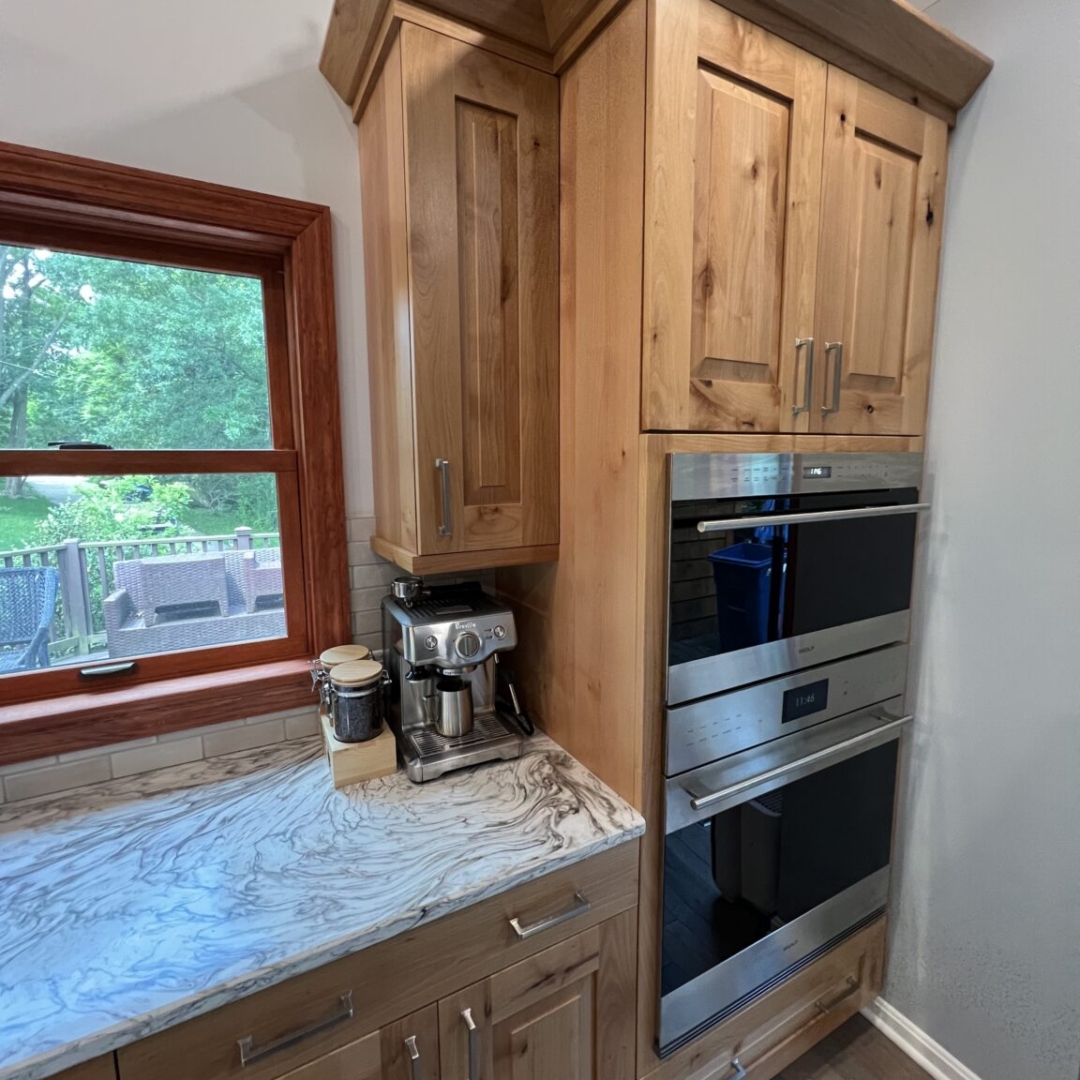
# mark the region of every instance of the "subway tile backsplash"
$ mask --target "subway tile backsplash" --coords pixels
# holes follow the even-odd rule
[[[32,798],[108,780],[287,740],[312,736],[318,733],[317,705],[313,694],[311,706],[194,729],[0,767],[0,802]],[[379,606],[391,580],[402,571],[373,554],[368,541],[375,523],[372,518],[351,518],[348,523],[352,626],[354,641],[375,650],[381,648]]]

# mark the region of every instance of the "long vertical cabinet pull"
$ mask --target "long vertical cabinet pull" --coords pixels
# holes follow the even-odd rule
[[[807,349],[805,367],[803,404],[794,406],[792,410],[793,415],[809,412],[811,407],[812,388],[814,359],[814,338],[798,338],[795,343],[796,357],[803,348]]]
[[[466,1008],[461,1015],[468,1031],[468,1044],[469,1064],[467,1080],[479,1080],[480,1073],[479,1064],[479,1032],[473,1017],[471,1008]]]
[[[411,1080],[422,1080],[421,1069],[420,1053],[418,1048],[416,1036],[411,1036],[405,1039],[405,1044],[411,1063]]]
[[[833,389],[831,406],[822,405],[821,410],[822,414],[838,413],[840,410],[841,384],[842,380],[844,347],[842,342],[826,342],[825,348],[826,368],[828,367],[828,361],[830,353],[835,353],[836,357],[833,370]]]
[[[452,517],[450,471],[450,461],[439,457],[435,462],[436,469],[440,472],[441,478],[442,520],[437,529],[437,534],[442,537],[450,536],[452,532]]]

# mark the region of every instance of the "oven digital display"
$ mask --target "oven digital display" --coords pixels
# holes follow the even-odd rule
[[[783,696],[782,713],[782,723],[792,722],[822,710],[828,706],[828,679],[786,691]]]
[[[803,479],[815,479],[819,478],[824,479],[831,478],[832,474],[832,466],[813,465],[815,466],[803,466]]]

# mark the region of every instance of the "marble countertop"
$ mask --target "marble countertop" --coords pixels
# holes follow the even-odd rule
[[[518,761],[489,764],[414,786],[402,773],[335,792],[317,740],[286,743],[0,807],[0,1080],[38,1080],[638,836],[645,830],[641,817],[552,741],[537,735]]]

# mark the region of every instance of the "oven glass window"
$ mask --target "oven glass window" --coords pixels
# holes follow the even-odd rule
[[[734,529],[706,535],[697,531],[698,521],[912,503],[918,501],[915,488],[901,491],[821,494],[740,500],[706,500],[673,503],[672,515],[669,647],[669,664],[674,666],[783,639],[903,611],[909,607],[916,528],[916,514],[810,524]]]
[[[668,835],[665,844],[663,919],[662,994],[671,992],[888,865],[898,743],[892,741]]]

